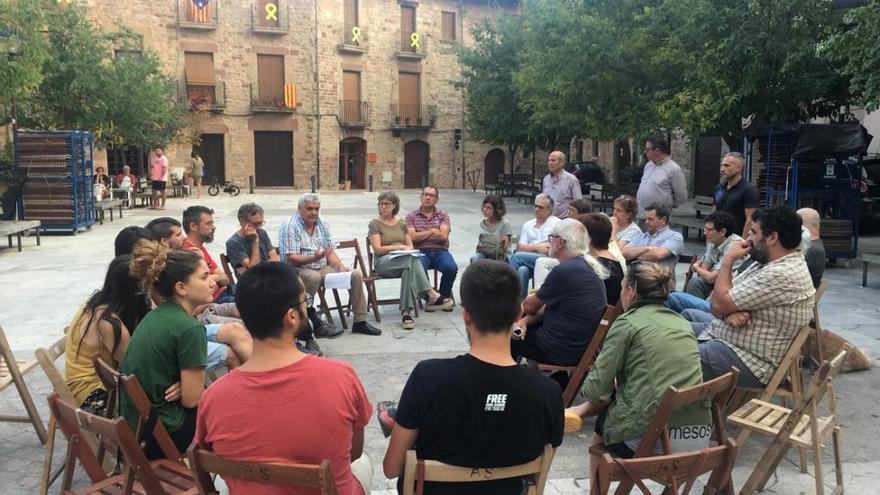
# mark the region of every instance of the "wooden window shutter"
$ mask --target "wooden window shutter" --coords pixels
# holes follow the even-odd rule
[[[347,32],[350,32],[350,28],[355,26],[359,26],[358,9],[358,0],[344,0],[344,22]]]
[[[185,52],[185,74],[187,84],[202,85],[215,85],[215,80],[213,57],[213,53],[189,52]]]
[[[260,100],[283,100],[284,96],[284,57],[281,55],[261,55],[257,54],[257,61],[258,83],[258,96]]]
[[[442,12],[442,32],[441,30],[442,39],[448,41],[456,41],[456,16],[454,12]]]

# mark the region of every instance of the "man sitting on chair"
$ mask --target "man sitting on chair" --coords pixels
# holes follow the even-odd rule
[[[522,335],[515,336],[511,346],[514,358],[526,357],[543,363],[562,365],[577,365],[604,313],[607,302],[605,288],[602,278],[608,278],[608,271],[589,254],[589,236],[583,223],[573,219],[565,219],[560,221],[548,236],[551,256],[559,260],[560,264],[552,269],[540,289],[522,302],[522,307],[525,314],[517,323]]]
[[[760,209],[753,213],[748,240],[730,246],[722,261],[710,302],[712,313],[716,316],[699,335],[699,347],[705,380],[722,375],[733,365],[740,370],[738,385],[746,387],[763,387],[771,377],[798,331],[811,320],[815,290],[803,256],[798,250],[801,239],[801,219],[794,210],[785,206],[776,205]],[[756,262],[734,278],[731,273],[734,262],[742,258],[748,253]],[[700,331],[702,324],[694,323],[695,331]]]
[[[498,261],[482,260],[469,265],[462,278],[460,292],[462,315],[470,344],[470,353],[449,359],[433,359],[420,362],[411,373],[401,395],[389,445],[383,462],[384,472],[388,478],[399,477],[398,490],[402,485],[407,450],[414,448],[419,459],[431,459],[458,466],[491,468],[517,465],[531,461],[541,454],[546,444],[557,446],[561,443],[563,431],[562,396],[559,387],[549,379],[517,365],[510,355],[510,327],[520,314],[518,276],[509,265]],[[522,481],[518,479],[449,484],[425,482],[425,494],[449,494],[522,493]]]
[[[521,281],[521,298],[524,299],[528,293],[529,283],[533,276],[537,260],[544,256],[548,256],[550,249],[548,235],[556,226],[560,219],[552,214],[554,206],[553,198],[542,193],[536,196],[534,203],[534,219],[528,221],[523,224],[515,252],[511,257],[509,261],[512,267],[517,270]]]
[[[199,405],[195,440],[198,444],[222,457],[239,461],[317,464],[329,459],[338,494],[369,494],[372,472],[370,458],[363,452],[364,430],[372,412],[372,407],[357,374],[349,364],[331,359],[321,359],[302,353],[293,343],[299,332],[306,324],[306,293],[292,267],[282,263],[260,263],[243,274],[237,285],[236,303],[254,340],[253,353],[247,362],[219,380],[203,393]],[[228,478],[229,493],[288,493],[288,489]]]
[[[678,257],[682,250],[684,241],[682,235],[669,227],[670,213],[669,207],[663,205],[653,204],[644,208],[644,220],[646,228],[645,232],[631,240],[621,251],[627,261],[650,261],[660,263],[671,271],[674,281],[675,267],[678,261]]]
[[[280,258],[267,233],[263,228],[264,222],[264,209],[255,203],[245,203],[239,209],[237,215],[241,227],[226,242],[226,256],[233,270],[238,274],[242,274],[250,267],[265,261],[278,262]]]
[[[175,219],[170,217],[160,217],[150,221],[146,226],[160,243],[173,250],[182,249],[186,237],[183,232],[181,223]]]
[[[700,298],[706,299],[712,291],[721,261],[730,246],[742,241],[741,237],[732,231],[735,226],[735,218],[730,214],[723,211],[715,211],[705,217],[704,228],[707,248],[702,258],[693,265],[693,276],[685,289],[686,292]],[[739,267],[738,262],[733,265],[734,271]]]
[[[326,275],[336,273],[350,273],[350,301],[354,319],[351,332],[374,336],[381,335],[381,330],[367,323],[367,300],[361,272],[357,270],[352,270],[345,265],[335,251],[336,244],[330,232],[328,223],[320,218],[320,197],[312,192],[301,195],[298,204],[298,212],[281,226],[279,234],[279,248],[282,256],[291,264],[299,268],[299,274],[310,297],[314,298]],[[329,325],[323,325],[315,329],[315,336],[332,338],[341,335],[342,329],[338,330]]]
[[[435,269],[441,273],[440,287],[436,289],[442,297],[433,302],[429,301],[425,307],[426,311],[431,312],[441,309],[448,312],[453,310],[454,303],[450,305],[453,284],[458,272],[458,267],[449,250],[449,238],[451,227],[450,219],[447,212],[436,207],[439,197],[439,190],[434,186],[429,185],[423,188],[420,198],[420,208],[410,212],[405,218],[406,227],[414,248],[422,251],[419,259],[426,272],[430,269]]]

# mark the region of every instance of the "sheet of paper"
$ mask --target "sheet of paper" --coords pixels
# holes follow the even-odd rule
[[[389,254],[396,255],[403,255],[407,254],[410,255],[417,256],[421,254],[419,250],[415,249],[413,250],[395,250],[390,252]]]
[[[347,290],[351,289],[351,272],[342,272],[340,273],[329,273],[324,276],[324,285],[326,289],[343,289]]]

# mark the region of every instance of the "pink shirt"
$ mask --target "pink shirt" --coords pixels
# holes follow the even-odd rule
[[[353,431],[364,427],[370,420],[372,408],[361,383],[351,365],[337,360],[307,356],[295,363],[275,370],[260,372],[247,372],[235,369],[212,384],[203,394],[199,404],[195,441],[223,457],[244,461],[318,464],[325,459],[329,460],[339,495],[363,495],[363,489],[352,474],[350,455]],[[312,489],[254,483],[230,478],[225,480],[232,495],[243,494],[282,495],[315,493]]]
[[[168,160],[166,156],[163,156],[155,158],[152,163],[151,172],[151,179],[155,181],[166,181],[167,179]]]

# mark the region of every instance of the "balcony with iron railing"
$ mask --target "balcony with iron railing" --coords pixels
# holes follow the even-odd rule
[[[178,11],[179,27],[188,29],[207,30],[212,30],[216,29],[218,24],[219,4],[218,0],[205,0],[201,1],[185,0],[178,0]]]
[[[435,126],[437,114],[436,105],[415,104],[391,104],[391,127],[395,129],[425,129]]]
[[[183,83],[184,91],[181,96],[181,102],[188,102],[193,109],[198,110],[205,110],[215,112],[220,112],[226,107],[225,88],[225,81],[217,81],[213,84],[193,83],[187,83],[184,79]]]
[[[295,88],[293,84],[285,84],[276,90],[265,91],[262,95],[257,84],[250,84],[250,107],[253,112],[274,113],[290,113],[295,111],[296,103]]]
[[[353,100],[339,100],[338,118],[340,126],[348,128],[360,128],[367,127],[371,121],[371,104],[368,102]]]
[[[338,47],[338,51],[352,54],[360,54],[367,51],[367,41],[366,32],[363,27],[358,25],[346,24],[343,29],[342,34],[341,41]]]
[[[400,42],[399,48],[396,54],[398,58],[405,59],[422,59],[426,57],[427,53],[426,49],[427,45],[427,40],[425,36],[418,32],[413,32],[409,33],[405,32],[400,32],[399,38]]]
[[[289,33],[289,9],[284,6],[280,6],[275,3],[263,3],[255,0],[252,11],[252,29],[254,33],[270,35],[283,35]]]

